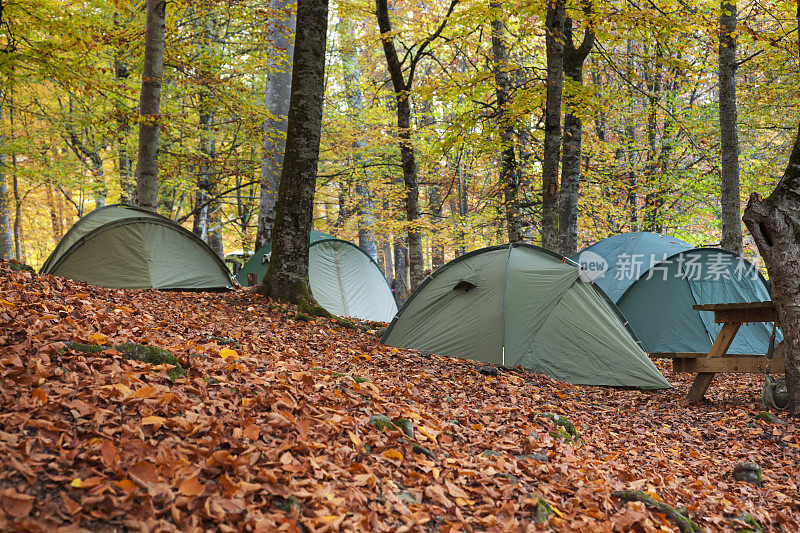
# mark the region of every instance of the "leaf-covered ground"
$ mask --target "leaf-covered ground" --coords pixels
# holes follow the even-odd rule
[[[716,377],[703,407],[688,407],[683,401],[691,376],[674,375],[667,365],[660,367],[676,389],[661,393],[573,386],[532,373],[501,370],[495,375],[473,362],[381,346],[371,332],[342,328],[325,320],[299,322],[291,309],[245,291],[213,294],[107,290],[48,276],[12,272],[2,263],[0,279],[0,530],[53,531],[60,527],[96,531],[144,530],[377,531],[433,530],[452,531],[674,531],[677,526],[662,513],[639,502],[625,504],[611,494],[613,490],[638,489],[684,512],[706,531],[744,529],[746,512],[766,530],[800,531],[797,424],[774,424],[761,419],[759,376]],[[188,374],[173,381],[166,373],[173,367],[125,359],[115,347],[129,341],[171,349]],[[763,468],[762,486],[732,479],[734,466],[746,460]],[[103,351],[91,354],[64,346],[71,341],[102,345]],[[573,422],[579,438],[573,436],[547,412]],[[383,428],[377,415],[385,415],[402,429]]]

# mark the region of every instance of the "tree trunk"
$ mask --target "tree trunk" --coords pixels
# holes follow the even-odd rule
[[[420,214],[417,169],[413,145],[411,139],[411,113],[410,98],[416,66],[425,53],[427,46],[440,35],[459,0],[452,0],[445,16],[434,33],[429,36],[401,63],[395,47],[387,0],[376,0],[376,14],[381,35],[383,48],[396,99],[398,133],[404,182],[406,191],[406,218],[408,222],[407,244],[408,248],[409,290],[415,289],[424,278],[424,262],[421,233],[416,224]],[[404,63],[407,64],[407,73],[404,75]]]
[[[767,267],[778,318],[784,334],[786,364],[785,371],[790,402],[789,410],[794,417],[800,416],[800,133],[799,129],[786,170],[771,194],[765,200],[755,193],[751,194],[743,219],[752,236]]]
[[[721,192],[722,232],[721,247],[740,254],[742,250],[741,207],[739,169],[739,145],[737,125],[736,84],[736,54],[737,40],[735,34],[737,23],[737,9],[736,0],[721,0],[721,12],[719,20],[719,110],[721,145]]]
[[[574,92],[582,83],[583,64],[594,44],[595,36],[591,23],[587,26],[583,40],[578,48],[573,44],[572,19],[566,17],[564,25],[565,40],[563,50],[563,63],[564,75],[573,83],[566,100],[567,110],[564,115],[564,126],[561,185],[559,197],[559,252],[568,258],[577,252],[577,238],[578,206],[581,168],[582,122],[580,118],[573,110],[581,105]],[[584,8],[587,18],[591,18],[591,9],[590,5]]]
[[[544,150],[542,164],[542,220],[541,224],[542,246],[551,250],[558,250],[558,178],[561,142],[561,102],[563,86],[564,32],[565,20],[565,8],[563,0],[548,0],[546,20],[546,49],[547,71],[544,135]]]
[[[145,49],[139,112],[140,117],[138,155],[136,177],[137,181],[136,196],[136,204],[151,211],[156,211],[158,192],[158,153],[159,141],[160,97],[164,66],[165,38],[165,18],[166,0],[146,0],[147,20],[145,38]]]
[[[122,98],[116,98],[114,103],[117,126],[118,160],[118,166],[120,189],[120,203],[127,204],[132,202],[134,194],[132,178],[132,162],[126,146],[131,127],[127,109]],[[114,74],[117,81],[117,90],[121,95],[125,89],[126,81],[130,75],[130,70],[128,64],[122,60],[122,51],[116,50],[113,65]],[[118,14],[114,13],[114,20],[115,28],[119,29]]]
[[[443,207],[443,200],[441,194],[441,188],[439,183],[434,183],[429,187],[428,196],[429,211],[431,214],[431,263],[432,271],[434,271],[443,265],[445,252],[441,234]]]
[[[290,93],[292,82],[292,69],[294,49],[291,38],[296,28],[296,8],[294,0],[270,0],[269,7],[271,17],[268,21],[269,33],[274,51],[271,53],[265,93],[265,107],[271,116],[264,122],[264,137],[261,168],[261,182],[255,250],[271,242],[276,213],[276,205],[287,137],[287,118],[290,102]]]
[[[5,161],[6,157],[4,153],[0,150],[0,258],[9,259],[13,257],[13,246],[14,236],[10,218],[10,207],[6,177],[6,166]],[[5,144],[5,136],[0,132],[0,144]],[[3,114],[2,107],[0,107],[0,121]]]
[[[519,176],[514,147],[514,124],[509,112],[511,89],[511,84],[508,69],[508,53],[504,38],[504,26],[501,16],[502,3],[498,0],[490,0],[490,8],[492,15],[491,27],[492,49],[492,65],[496,88],[496,114],[501,142],[501,177],[500,181],[504,192],[504,197],[508,242],[514,243],[523,241],[523,233],[518,198]]]
[[[316,184],[323,104],[328,0],[299,0],[297,10],[297,31],[293,64],[293,76],[288,117],[286,148],[281,174],[272,245],[272,254],[267,272],[257,289],[260,294],[290,302],[310,305],[314,302],[308,283],[309,242],[313,219],[313,202]]]
[[[410,291],[407,282],[407,271],[408,269],[406,260],[407,252],[403,239],[395,237],[393,245],[394,265],[394,274],[391,285],[396,302],[399,308],[404,303]]]
[[[661,172],[660,164],[661,160],[658,154],[658,135],[657,126],[658,110],[661,98],[662,86],[662,54],[660,42],[656,41],[655,61],[652,67],[652,72],[647,68],[649,98],[647,128],[648,148],[645,178],[647,180],[642,227],[645,231],[660,233],[663,226],[661,208],[663,204],[663,194],[661,190]],[[666,131],[661,133],[666,136]]]

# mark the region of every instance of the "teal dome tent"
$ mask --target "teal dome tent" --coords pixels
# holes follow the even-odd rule
[[[692,310],[694,304],[749,302],[771,300],[767,283],[757,268],[743,257],[719,248],[695,248],[674,238],[645,232],[617,235],[604,239],[580,252],[573,257],[617,305],[648,352],[708,352],[721,327],[715,323],[712,312]],[[773,327],[771,323],[743,324],[727,353],[734,354],[763,354],[767,351]],[[783,339],[777,332],[777,342]]]

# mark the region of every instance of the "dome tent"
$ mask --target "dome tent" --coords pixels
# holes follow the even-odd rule
[[[670,386],[639,346],[634,335],[614,305],[599,288],[583,277],[580,268],[575,263],[542,248],[523,244],[511,244],[483,248],[459,257],[438,269],[413,292],[390,325],[382,339],[385,344],[511,366],[519,366],[577,384],[666,388]]]
[[[221,259],[198,237],[167,218],[137,207],[122,205],[111,205],[91,212],[82,218],[65,234],[41,269],[41,273],[47,273],[106,287],[132,289],[147,288],[185,290],[211,290],[231,288],[232,284],[228,271]]]
[[[716,248],[692,248],[689,244],[661,235],[642,232],[612,236],[602,240],[578,253],[573,259],[584,265],[601,257],[608,267],[604,272],[592,273],[598,286],[607,288],[607,294],[615,301],[648,352],[708,352],[722,325],[714,323],[713,312],[692,310],[694,304],[751,302],[770,300],[769,289],[762,275],[749,261],[727,250]],[[771,323],[742,324],[728,351],[729,354],[762,354],[767,352],[773,327]],[[779,331],[776,335],[777,342],[783,338]]]
[[[319,231],[311,231],[309,255],[309,284],[313,295],[317,302],[330,312],[342,316],[352,316],[362,319],[389,322],[398,310],[390,288],[379,266],[369,255],[356,245]],[[267,272],[272,243],[268,243],[254,254],[243,266],[236,276],[237,281],[244,286],[248,285],[248,274],[255,274],[256,281],[260,281]]]

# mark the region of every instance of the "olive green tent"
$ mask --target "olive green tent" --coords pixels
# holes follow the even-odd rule
[[[229,288],[233,285],[228,271],[221,259],[198,237],[165,217],[136,207],[121,205],[112,205],[95,210],[83,217],[65,234],[43,266],[41,272],[112,288],[149,288],[182,290],[212,290]]]
[[[578,265],[543,248],[521,244],[513,244],[484,248],[459,257],[437,270],[414,291],[390,325],[382,339],[385,344],[510,366],[520,366],[577,384],[666,388],[670,386],[639,346],[635,337],[614,305],[603,292],[584,277]]]
[[[354,244],[317,231],[312,231],[309,253],[309,283],[313,295],[320,305],[330,312],[342,316],[350,316],[368,320],[389,322],[398,310],[390,288],[379,266],[367,253]],[[272,244],[267,244],[256,252],[254,256],[246,262],[236,276],[237,281],[244,286],[248,285],[248,273],[254,274],[258,283],[264,275],[268,267]]]

